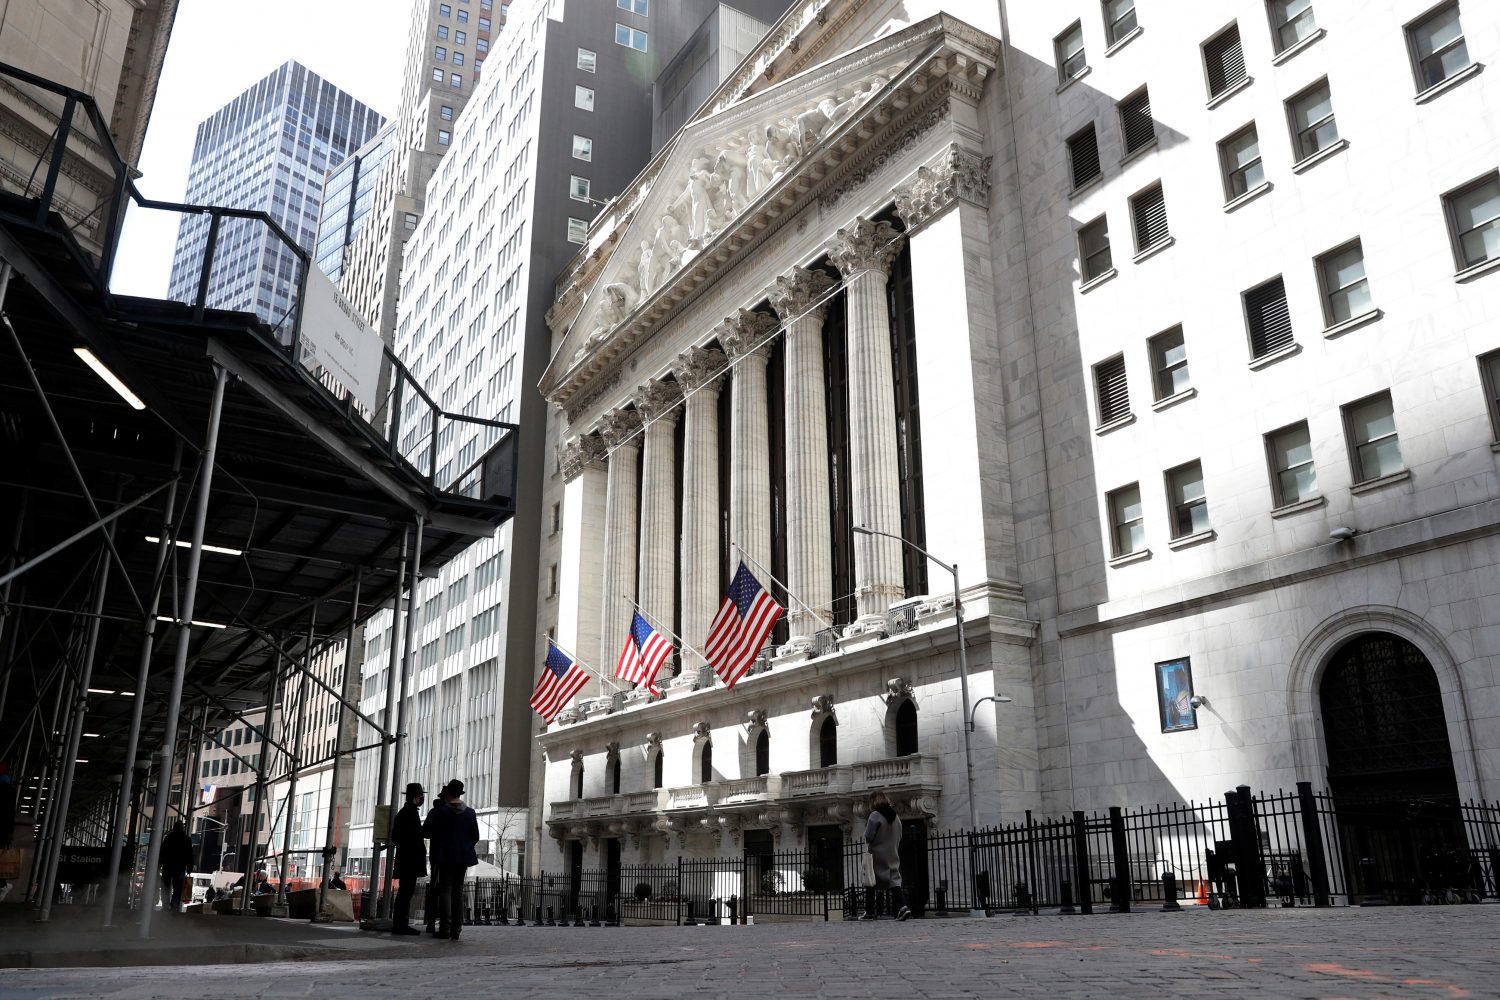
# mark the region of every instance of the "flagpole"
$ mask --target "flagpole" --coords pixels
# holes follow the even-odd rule
[[[622,594],[620,596],[653,625],[658,628],[677,641],[682,648],[695,654],[706,663],[709,661],[706,655],[696,648],[686,643],[679,635],[649,614],[638,604],[626,595]]]
[[[586,671],[598,680],[604,683],[608,683],[613,690],[618,693],[623,693],[624,689],[618,686],[611,680],[605,677],[602,672],[583,663],[580,657],[563,647],[553,638],[549,636],[544,632],[539,632],[538,635],[547,639],[550,644],[569,657]]]
[[[830,629],[834,627],[831,623],[827,621],[812,608],[795,595],[785,583],[776,578],[772,572],[746,553],[737,543],[731,540],[730,544],[739,554],[741,558],[751,563],[753,567],[763,573],[774,583],[779,585],[786,593],[789,599],[794,602],[810,615],[825,628]]]

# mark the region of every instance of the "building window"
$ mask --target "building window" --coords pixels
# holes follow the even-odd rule
[[[452,106],[442,105],[440,108],[440,118],[444,121],[452,121],[454,117],[454,110]]]
[[[573,134],[572,156],[577,159],[585,161],[590,161],[592,157],[592,138],[581,136]]]
[[[1078,230],[1082,279],[1087,282],[1103,275],[1111,269],[1112,264],[1106,216],[1102,216]]]
[[[1389,392],[1382,392],[1343,407],[1344,424],[1355,484],[1367,482],[1402,471],[1403,465],[1394,418],[1392,401]]]
[[[587,72],[592,73],[596,72],[597,55],[594,51],[582,48],[577,49],[577,69]]]
[[[590,88],[575,85],[575,107],[587,111],[593,111],[594,107],[594,90]]]
[[[643,16],[648,15],[649,9],[649,0],[617,0],[617,8]]]
[[[568,220],[568,226],[567,237],[568,241],[577,244],[582,244],[586,242],[588,223],[584,220],[570,217]]]
[[[404,225],[406,229],[410,231],[416,228],[418,221],[418,215],[407,211],[404,215]]]
[[[462,66],[464,63],[464,57],[462,52],[455,51],[452,56],[452,61],[454,65]]]
[[[653,789],[659,789],[663,787],[663,772],[664,768],[662,752],[659,748],[654,755],[653,766]]]
[[[1167,243],[1170,239],[1170,235],[1162,186],[1158,184],[1133,196],[1130,201],[1136,248],[1138,254]]]
[[[476,51],[479,55],[483,55],[487,53],[489,49],[489,41],[486,39],[481,37],[476,40]]]
[[[1461,270],[1476,266],[1500,257],[1500,172],[1495,172],[1445,196],[1444,200],[1450,222],[1458,265]]]
[[[1055,52],[1058,69],[1059,85],[1064,84],[1082,75],[1087,68],[1086,58],[1080,22],[1076,22],[1054,40]]]
[[[467,43],[467,33],[462,30],[457,30],[454,37],[456,44],[463,45]]]
[[[436,67],[432,69],[432,79],[437,82],[441,82],[444,78],[444,70]]]
[[[908,698],[903,700],[896,713],[895,722],[895,756],[902,757],[914,755],[919,752],[919,736],[917,711],[913,702]]]
[[[1208,531],[1210,526],[1206,502],[1203,474],[1200,461],[1194,461],[1168,471],[1165,475],[1169,502],[1172,510],[1172,538],[1177,539]]]
[[[1240,34],[1236,23],[1203,45],[1203,54],[1210,98],[1219,97],[1248,79],[1241,44]]]
[[[1095,124],[1091,122],[1085,128],[1067,140],[1071,168],[1073,189],[1077,190],[1100,176],[1102,172],[1100,162]]]
[[[1259,359],[1290,346],[1294,342],[1283,278],[1277,277],[1243,294],[1252,360]]]
[[[461,74],[455,73],[451,73],[449,82],[452,89],[460,89],[462,86],[463,79]]]
[[[434,57],[436,61],[445,61],[447,57],[447,51],[445,47],[441,46],[435,46]]]
[[[590,188],[590,182],[588,178],[580,177],[573,174],[570,178],[570,198],[574,200],[587,202],[591,200],[589,196]]]
[[[1143,88],[1120,103],[1118,108],[1124,151],[1128,155],[1154,144],[1156,139],[1148,90]]]
[[[1488,353],[1478,358],[1482,385],[1492,425],[1492,433],[1495,441],[1500,441],[1500,350]]]
[[[1311,0],[1272,0],[1269,5],[1276,49],[1278,53],[1283,52],[1312,35],[1317,29]]]
[[[699,779],[700,783],[709,783],[713,781],[712,749],[712,741],[705,741],[702,745],[700,751],[700,766]]]
[[[437,139],[439,145],[446,146],[450,144],[451,136],[449,131],[439,129]]]
[[[644,52],[648,50],[647,34],[643,31],[617,23],[615,27],[615,40],[616,44]]]
[[[825,715],[819,729],[819,766],[824,768],[837,765],[837,725],[832,715]]]
[[[1127,376],[1124,358],[1121,354],[1095,365],[1093,369],[1099,426],[1106,426],[1131,415]]]
[[[1137,27],[1137,17],[1135,7],[1135,0],[1103,0],[1107,44],[1113,45],[1121,41]]]
[[[572,774],[572,785],[571,792],[573,800],[578,800],[584,798],[584,768],[582,764],[578,764],[573,767]]]
[[[449,27],[446,25],[438,25],[436,31],[436,37],[440,40],[447,40],[449,37]]]
[[[1142,501],[1138,484],[1133,484],[1110,492],[1107,496],[1110,519],[1112,555],[1116,558],[1143,551],[1145,547],[1145,531]]]
[[[1258,187],[1266,181],[1258,141],[1256,125],[1252,124],[1219,143],[1220,158],[1224,181],[1226,201],[1231,201]]]
[[[439,13],[441,17],[450,17],[452,13],[452,7],[448,4],[439,4]]]
[[[755,773],[757,777],[767,775],[770,770],[770,756],[768,731],[762,727],[756,740],[755,757]]]
[[[1436,85],[1452,77],[1469,66],[1470,62],[1460,19],[1459,5],[1455,2],[1442,6],[1407,27],[1407,34],[1419,91]]]
[[[621,784],[622,771],[620,758],[617,753],[610,760],[608,765],[609,769],[611,793],[617,795],[621,793]]]
[[[490,19],[486,17],[480,17],[478,21],[478,26],[480,31],[487,32],[491,31],[492,27],[492,23]]]
[[[557,596],[559,592],[559,565],[554,563],[549,566],[548,577],[548,596],[553,597]]]
[[[560,531],[562,526],[561,517],[561,506],[560,502],[554,502],[551,507],[550,520],[550,533],[554,535]]]
[[[465,10],[459,10],[457,13],[457,19],[459,23],[468,23],[469,19],[469,12]]]
[[[1330,327],[1369,312],[1373,306],[1365,269],[1361,241],[1357,239],[1317,257],[1317,270],[1322,292],[1326,326]]]
[[[1293,136],[1294,151],[1299,160],[1304,160],[1335,144],[1339,138],[1328,83],[1325,78],[1286,102]]]
[[[477,80],[483,66],[483,59],[475,59],[474,67],[476,80]]]
[[[1154,336],[1148,343],[1153,372],[1153,382],[1156,401],[1166,399],[1186,391],[1190,388],[1190,382],[1183,330],[1178,326]]]
[[[1312,498],[1317,496],[1317,484],[1308,424],[1303,421],[1267,435],[1265,439],[1272,480],[1274,506],[1282,507]]]

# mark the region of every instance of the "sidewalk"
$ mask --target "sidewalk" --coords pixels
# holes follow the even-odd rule
[[[120,967],[127,966],[196,965],[403,957],[415,947],[410,940],[359,931],[353,923],[313,924],[307,921],[249,916],[202,916],[156,912],[153,916],[151,940],[141,940],[132,914],[122,911],[119,920],[130,922],[107,929],[101,927],[102,911],[92,906],[56,906],[47,925],[35,922],[36,911],[23,906],[0,906],[0,968]]]

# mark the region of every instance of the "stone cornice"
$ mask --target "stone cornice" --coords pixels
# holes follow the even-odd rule
[[[807,205],[820,198],[829,205],[884,163],[890,149],[909,149],[919,136],[947,117],[950,98],[978,93],[999,62],[999,41],[943,14],[880,41],[889,53],[911,48],[914,41],[931,41],[879,94],[825,135],[801,160],[758,196],[756,202],[657,287],[643,303],[616,302],[622,321],[578,351],[585,338],[577,329],[562,343],[540,387],[551,403],[576,414],[583,410],[577,399],[599,397],[590,390],[601,377],[606,377],[637,344],[701,296],[726,267],[752,254]],[[586,289],[584,281],[569,285],[565,295]],[[778,88],[751,100],[774,98]],[[725,114],[752,114],[735,107]],[[863,57],[864,50],[856,50],[849,58]]]
[[[977,154],[953,142],[940,158],[919,168],[913,182],[894,191],[895,209],[910,233],[940,215],[960,199],[987,208],[990,186],[989,171],[993,158]]]

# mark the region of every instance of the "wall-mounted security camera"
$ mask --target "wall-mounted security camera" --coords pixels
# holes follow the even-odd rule
[[[1339,526],[1332,529],[1329,534],[1329,537],[1334,540],[1344,542],[1352,540],[1358,532],[1355,528],[1347,526]]]
[[[1190,704],[1193,709],[1197,710],[1207,705],[1208,701],[1207,696],[1195,695],[1190,698]]]

